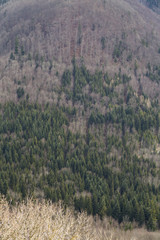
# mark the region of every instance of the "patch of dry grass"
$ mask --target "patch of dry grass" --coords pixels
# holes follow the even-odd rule
[[[61,204],[52,204],[48,202],[43,202],[41,203],[28,200],[26,204],[22,203],[16,207],[10,208],[10,207],[6,200],[2,199],[0,201],[0,240],[43,240],[43,239],[50,240],[135,240],[146,239],[144,240],[160,239],[159,233],[149,233],[144,230],[138,230],[130,232],[123,232],[118,229],[113,230],[109,225],[106,218],[102,225],[100,221],[94,222],[92,217],[88,217],[85,213],[79,214],[75,214],[72,210],[68,209],[65,210]]]

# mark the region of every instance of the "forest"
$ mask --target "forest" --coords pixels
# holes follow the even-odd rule
[[[0,0],[0,5],[2,5],[8,2],[10,0]]]
[[[158,0],[148,0],[146,1],[148,5],[150,8],[155,7],[159,8],[160,6],[160,1]]]
[[[157,230],[160,226],[160,209],[159,205],[160,197],[160,189],[159,185],[160,177],[160,171],[158,165],[158,160],[154,160],[154,154],[158,152],[157,147],[160,142],[159,132],[160,122],[159,107],[156,102],[152,102],[149,108],[143,103],[135,104],[129,104],[136,100],[130,88],[125,91],[124,101],[118,99],[119,104],[112,105],[108,102],[106,113],[102,114],[98,109],[93,108],[87,120],[85,135],[78,132],[72,132],[69,127],[72,120],[76,118],[77,112],[75,107],[72,108],[50,104],[41,105],[37,103],[31,103],[21,88],[17,92],[18,104],[11,102],[0,105],[0,191],[13,204],[28,197],[49,199],[55,202],[62,200],[66,206],[70,205],[74,205],[76,210],[81,211],[87,211],[88,214],[99,215],[102,220],[105,215],[111,216],[120,223],[126,219],[130,222],[136,221],[139,226],[146,225],[149,230]],[[73,64],[73,71],[65,70],[61,79],[61,89],[68,94],[67,89],[72,77],[74,80],[73,92],[67,97],[71,97],[74,104],[79,102],[84,106],[84,110],[91,107],[88,98],[83,93],[82,89],[88,82],[91,92],[97,91],[100,95],[109,97],[113,103],[113,98],[118,98],[114,89],[119,83],[116,75],[114,84],[110,87],[110,78],[106,72],[104,75],[100,72],[90,73],[84,65],[78,66],[74,59]],[[138,154],[138,150],[147,148],[153,150],[151,157],[146,157],[145,154]],[[130,81],[130,77],[119,73],[120,83],[126,84]],[[106,81],[106,88],[102,87],[101,82]],[[81,115],[86,115],[83,111]]]
[[[130,1],[107,1],[87,1],[80,4],[79,1],[64,1],[59,5],[57,1],[37,2],[19,2],[15,8],[14,2],[5,4],[8,0],[0,0],[0,26],[2,26],[0,52],[0,200],[3,195],[12,206],[20,205],[29,199],[42,201],[46,200],[55,203],[62,201],[66,209],[70,207],[83,215],[83,212],[103,220],[107,216],[120,226],[125,224],[125,230],[130,230],[134,227],[144,227],[150,231],[160,230],[160,102],[160,55],[158,15],[154,19],[154,13],[146,8],[151,14],[152,24],[148,24],[148,15],[142,13],[145,6],[138,2],[131,8]],[[151,8],[159,7],[159,1],[141,1]]]

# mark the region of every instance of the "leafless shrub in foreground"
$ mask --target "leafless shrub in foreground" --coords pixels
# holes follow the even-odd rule
[[[79,240],[83,239],[95,239],[95,232],[91,228],[90,219],[84,214],[79,214],[75,215],[72,210],[68,209],[64,210],[64,209],[60,204],[42,203],[35,202],[28,200],[26,204],[23,203],[18,206],[11,209],[6,201],[3,198],[0,203],[0,239],[7,240],[15,239],[16,240],[31,239],[38,239],[67,240],[75,239]]]
[[[112,229],[107,223],[106,228],[99,225],[94,222],[92,217],[88,217],[85,213],[76,214],[70,209],[64,209],[61,204],[52,204],[48,202],[43,202],[41,203],[28,200],[27,203],[22,203],[14,207],[10,208],[10,207],[6,200],[2,198],[0,201],[0,240],[66,240],[132,240],[140,240],[144,239],[146,240],[159,239],[159,233],[155,233],[155,235],[148,233],[144,230],[140,230],[126,233],[118,229]]]

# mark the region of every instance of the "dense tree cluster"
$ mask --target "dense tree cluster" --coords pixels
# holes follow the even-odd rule
[[[68,129],[69,121],[75,114],[67,108],[58,108],[47,104],[43,107],[37,104],[29,104],[26,100],[16,105],[13,103],[8,103],[1,107],[0,122],[0,192],[8,197],[8,199],[22,199],[28,196],[43,196],[42,191],[46,198],[50,199],[55,202],[61,199],[67,204],[74,204],[76,209],[80,211],[86,210],[88,214],[98,215],[102,218],[106,215],[111,216],[121,223],[126,217],[131,221],[136,221],[141,225],[146,224],[148,228],[154,230],[158,228],[160,212],[159,204],[160,196],[160,188],[151,183],[147,183],[146,179],[150,176],[160,178],[160,176],[155,164],[152,160],[137,156],[136,154],[132,155],[132,149],[127,143],[127,137],[126,132],[129,127],[130,134],[139,136],[141,142],[145,133],[154,127],[157,132],[159,127],[159,116],[150,110],[137,109],[136,112],[131,107],[124,110],[121,106],[109,112],[104,116],[100,114],[92,113],[89,119],[89,131],[87,136],[82,136],[79,134],[74,134]],[[107,147],[96,139],[90,128],[90,127],[108,124],[119,126],[122,132],[122,136],[106,135]],[[114,147],[119,150],[121,157],[111,156],[110,153]]]
[[[160,197],[160,171],[157,163],[152,154],[158,156],[158,147],[160,143],[159,129],[160,125],[160,110],[157,101],[150,101],[148,106],[148,98],[143,93],[142,88],[137,95],[129,85],[131,77],[120,71],[111,77],[107,72],[97,71],[91,73],[82,62],[79,66],[74,58],[72,69],[66,69],[60,78],[59,99],[61,99],[61,93],[65,94],[66,98],[71,100],[73,107],[63,107],[58,103],[54,105],[33,103],[29,103],[29,95],[24,92],[23,84],[17,86],[17,96],[18,104],[10,102],[0,106],[0,193],[6,195],[12,202],[23,199],[28,196],[51,199],[54,203],[62,199],[66,205],[73,204],[78,211],[86,210],[88,214],[99,215],[102,220],[105,215],[111,216],[120,223],[127,220],[131,222],[135,221],[141,226],[145,224],[149,230],[160,228],[160,209],[159,205]],[[84,134],[72,131],[70,125],[74,121],[78,121],[79,117],[86,121],[86,130]],[[148,64],[148,75],[151,79],[151,74],[159,74],[159,67],[152,67]],[[17,39],[15,46],[15,52],[11,54],[10,61],[14,60],[19,52],[19,44]],[[36,54],[35,59],[36,67],[40,66],[43,58]],[[147,150],[151,151],[149,155],[141,153]],[[101,100],[97,103],[93,96]],[[52,63],[49,64],[49,72],[52,68]],[[79,111],[79,106],[84,111]]]
[[[0,5],[2,5],[8,2],[10,0],[0,0]]]
[[[151,8],[157,7],[158,9],[160,6],[160,0],[146,0],[147,5]]]
[[[149,64],[148,62],[146,76],[149,77],[150,80],[155,81],[159,84],[160,80],[160,66],[155,66],[157,65],[151,66],[150,62]]]

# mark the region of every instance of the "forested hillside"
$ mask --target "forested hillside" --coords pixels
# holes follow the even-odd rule
[[[8,0],[0,0],[0,5],[2,5],[8,2],[6,1]]]
[[[66,206],[70,205],[80,212],[84,210],[94,216],[99,215],[102,220],[106,215],[114,218],[119,224],[126,223],[126,229],[131,229],[135,221],[138,226],[145,226],[149,230],[156,230],[160,228],[160,123],[160,39],[159,24],[160,16],[146,7],[137,0],[135,2],[128,0],[114,1],[55,1],[25,1],[16,0],[0,6],[0,26],[2,30],[0,34],[0,193],[6,196],[7,200],[14,204],[29,197],[41,199],[48,199],[54,202],[62,200]]]
[[[75,108],[52,106],[46,104],[42,106],[37,103],[30,104],[27,100],[23,100],[17,104],[11,102],[1,106],[0,129],[1,138],[0,147],[0,165],[1,169],[0,178],[0,189],[1,193],[14,200],[24,199],[26,196],[45,197],[55,202],[61,199],[67,204],[73,203],[77,210],[85,210],[90,214],[94,215],[99,214],[102,219],[106,214],[116,219],[121,223],[126,217],[132,222],[134,219],[141,226],[145,223],[148,229],[156,230],[159,226],[159,208],[160,190],[159,186],[160,176],[158,155],[160,146],[159,131],[160,124],[159,105],[155,102],[149,102],[145,96],[140,98],[135,95],[133,91],[127,84],[130,78],[119,73],[112,82],[107,74],[105,74],[105,83],[106,87],[102,87],[100,83],[102,72],[97,72],[92,75],[86,70],[85,66],[79,67],[73,62],[73,72],[65,71],[62,77],[62,88],[65,93],[70,83],[70,78],[74,77],[74,87],[68,98],[72,98],[75,104],[79,103],[85,108],[81,111]],[[82,90],[88,81],[91,93],[98,92],[102,97],[101,103],[101,108],[107,108],[104,115],[96,106],[96,100],[83,94]],[[81,118],[86,119],[86,124],[83,133],[77,132],[74,133],[72,125],[74,122],[80,124]],[[125,87],[122,91],[123,97],[116,92],[116,88],[122,82]],[[90,115],[86,118],[85,115],[90,110]],[[18,91],[17,97],[22,98]],[[97,76],[100,82],[97,85]]]
[[[153,9],[156,8],[160,8],[160,1],[158,0],[147,0],[143,1],[145,2],[147,6]]]

